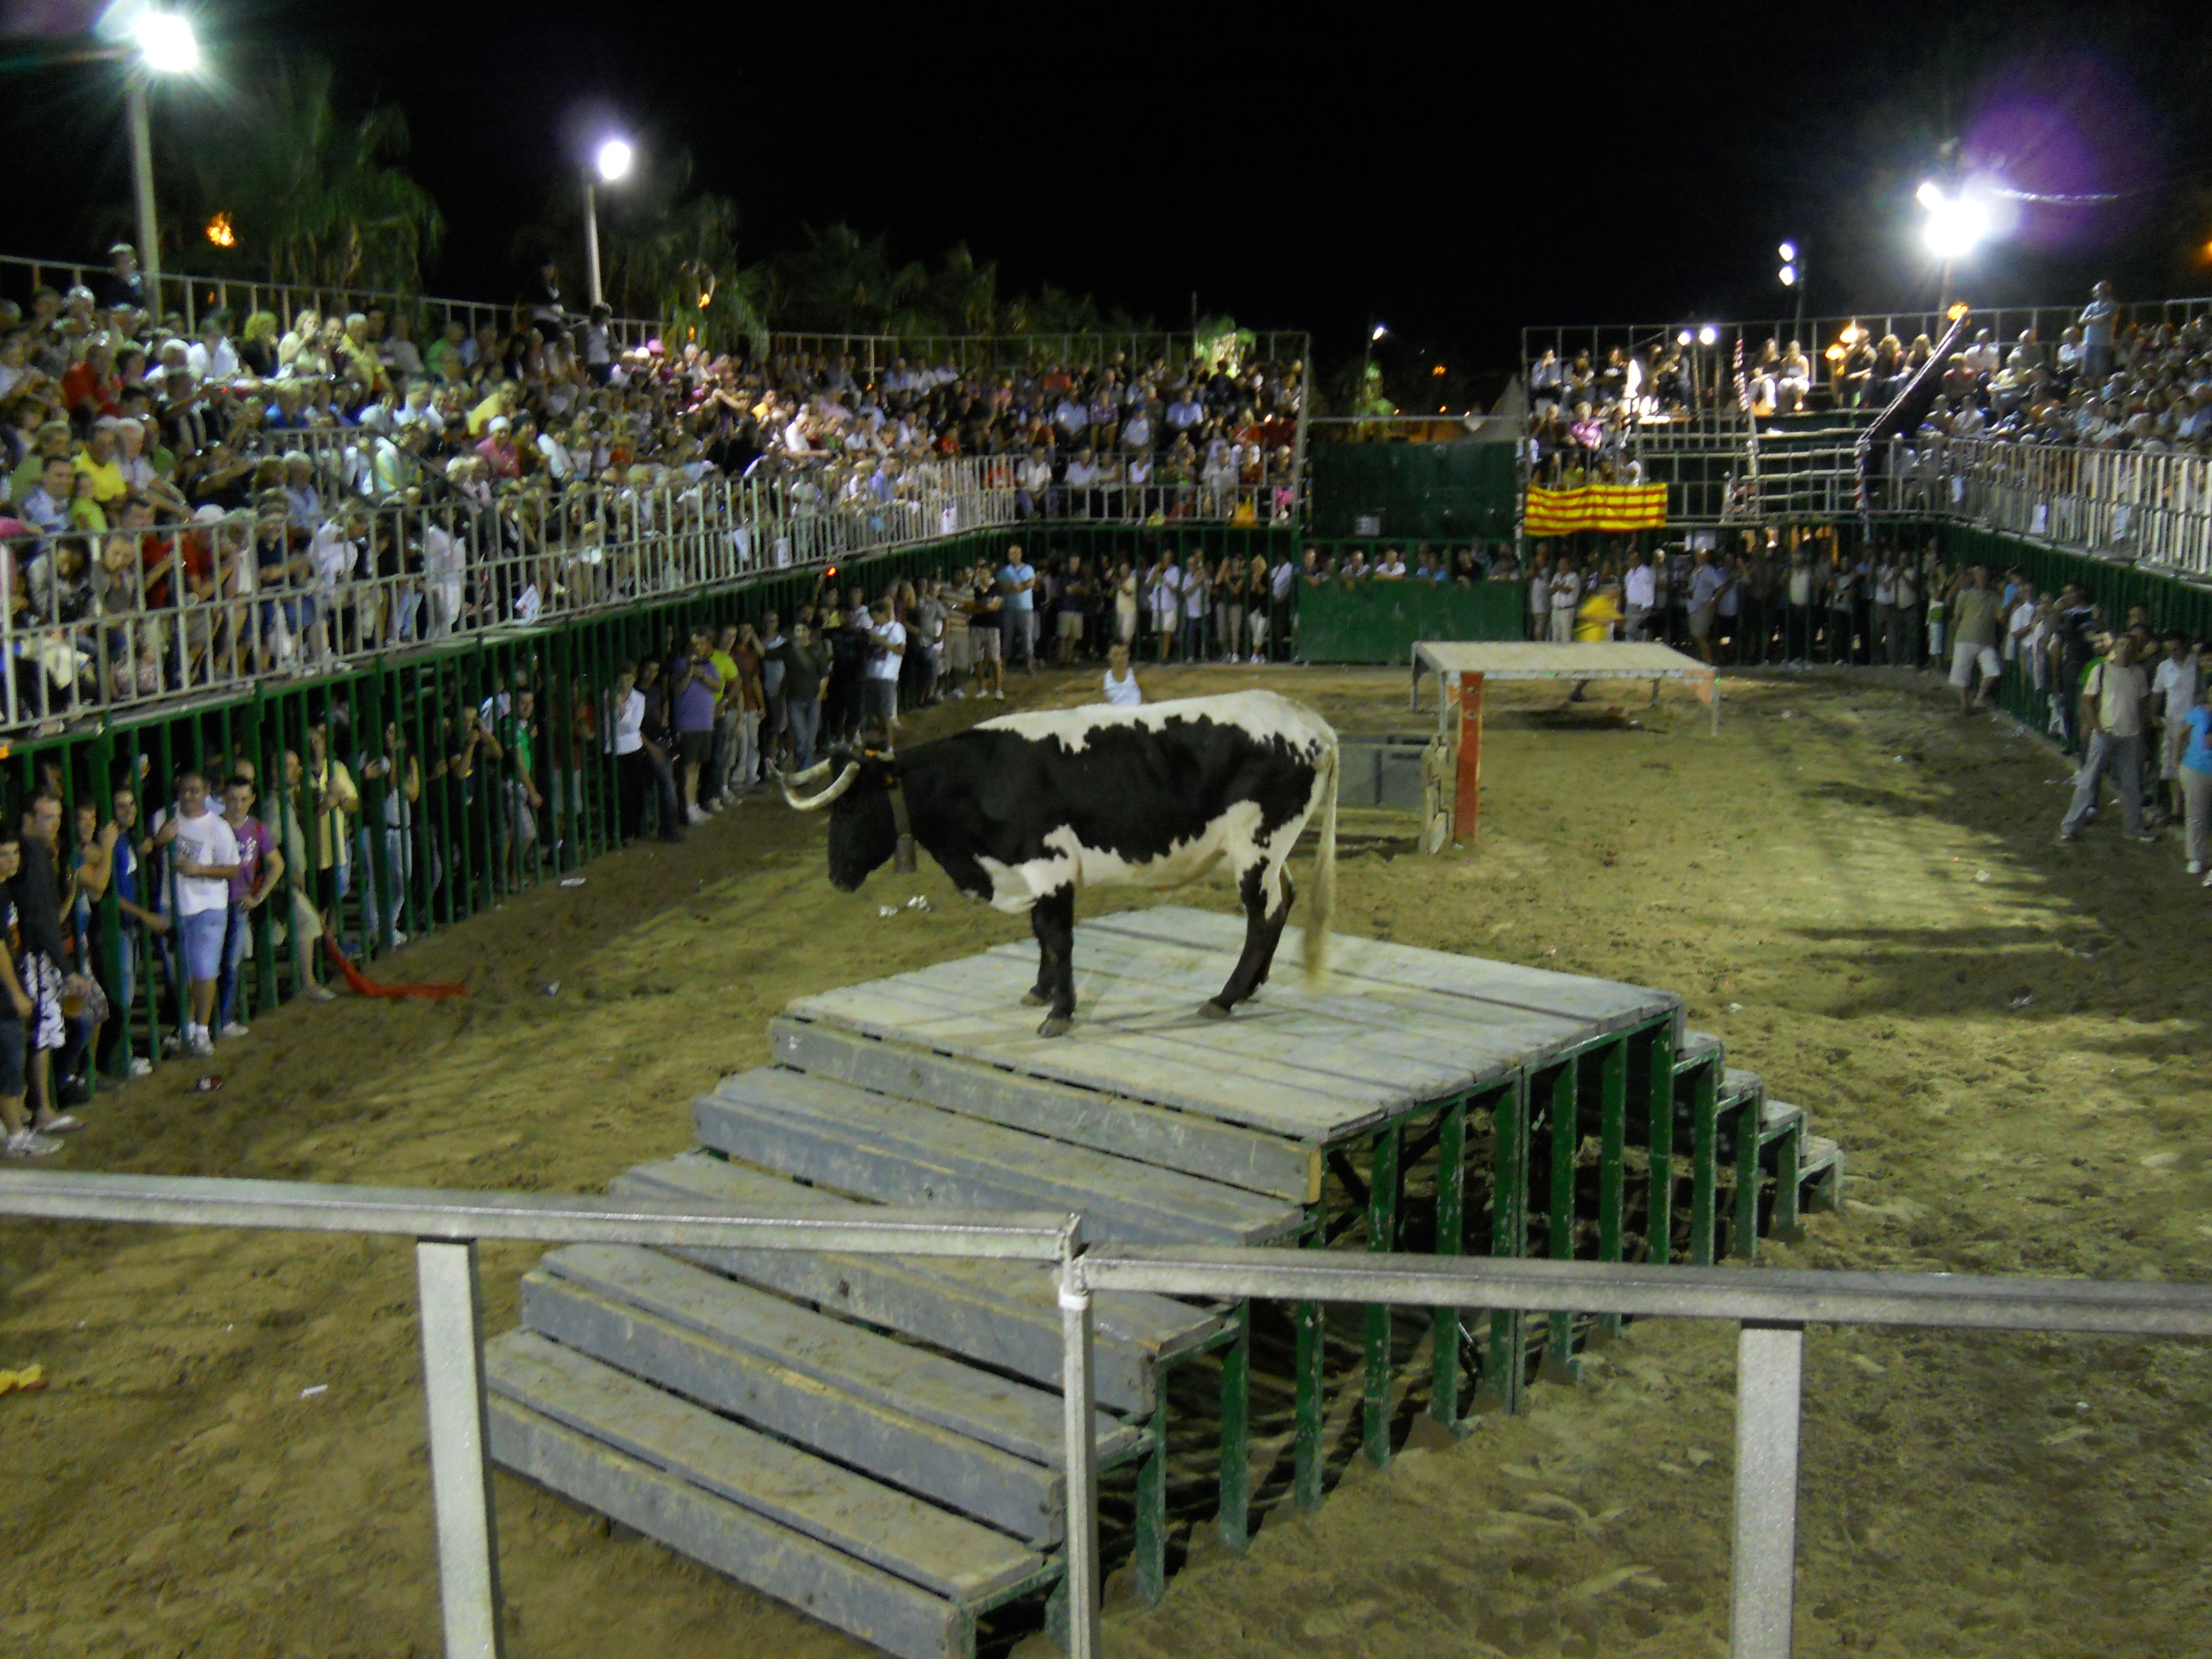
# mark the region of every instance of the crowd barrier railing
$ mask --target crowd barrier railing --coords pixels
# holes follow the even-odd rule
[[[312,309],[323,318],[382,311],[388,318],[400,314],[433,331],[449,319],[465,322],[471,336],[484,325],[505,329],[518,314],[518,304],[442,297],[377,289],[164,272],[160,282],[161,313],[182,316],[188,331],[196,331],[201,317],[219,308],[229,313],[234,335],[253,311],[268,310],[276,315],[283,328],[289,330],[301,310]],[[29,296],[39,286],[49,286],[64,294],[80,284],[99,294],[110,271],[100,264],[0,254],[0,284],[28,309]],[[663,319],[613,318],[609,325],[619,349],[636,348],[654,338],[669,339],[669,326]],[[427,349],[431,338],[418,333],[417,344]],[[580,319],[580,306],[571,319]]]
[[[1198,361],[1222,362],[1230,367],[1275,365],[1283,372],[1311,367],[1310,336],[1304,331],[1242,331],[1215,335],[1173,331],[1103,329],[1091,331],[1045,331],[965,335],[777,332],[769,337],[770,357],[802,358],[831,366],[848,357],[873,381],[902,359],[912,369],[947,366],[963,372],[1042,368],[1055,363],[1072,369],[1110,366],[1118,356],[1133,371],[1159,361],[1178,367]]]
[[[1000,457],[921,463],[872,491],[857,477],[849,496],[833,494],[811,472],[649,487],[580,486],[565,494],[448,498],[432,507],[331,501],[321,530],[270,509],[157,530],[58,531],[0,540],[0,732],[36,729],[87,713],[121,712],[177,698],[248,690],[260,678],[338,672],[362,656],[714,589],[747,579],[934,541],[1016,520],[1012,462]]]
[[[1870,386],[1861,394],[1839,377],[1840,356],[1829,356],[1849,327],[1863,331],[1869,347],[1892,334],[1908,349],[1918,336],[1939,343],[1951,323],[1940,309],[1907,309],[1775,319],[1690,319],[1665,323],[1529,325],[1522,329],[1522,375],[1533,398],[1538,392],[1534,374],[1544,350],[1552,349],[1563,368],[1586,354],[1594,372],[1602,374],[1613,350],[1662,359],[1669,349],[1682,353],[1693,375],[1696,407],[1722,407],[1735,400],[1734,353],[1740,342],[1749,368],[1771,338],[1784,351],[1792,339],[1799,340],[1810,362],[1812,403],[1826,409],[1844,401],[1875,408],[1881,401]],[[2086,299],[2068,305],[1974,307],[1971,326],[1977,332],[1986,326],[1999,352],[2008,352],[2028,331],[2043,353],[2055,355],[2068,328],[2077,328]],[[2115,317],[2115,337],[2212,314],[2212,296],[2119,302]]]
[[[676,1202],[179,1177],[0,1171],[0,1214],[64,1221],[318,1231],[414,1238],[443,1632],[448,1659],[499,1659],[506,1638],[491,1470],[477,1241],[588,1242],[666,1248],[758,1249],[940,1255],[1049,1263],[1059,1275],[1067,1513],[1063,1559],[1068,1659],[1097,1659],[1100,1649],[1099,1496],[1094,1446],[1093,1297],[1099,1292],[1139,1291],[1172,1296],[1732,1322],[1739,1327],[1729,1639],[1730,1659],[1787,1659],[1792,1650],[1806,1326],[1816,1324],[2174,1339],[2212,1338],[2212,1286],[2180,1284],[1688,1267],[1246,1248],[1084,1248],[1080,1217],[926,1210],[702,1212]]]
[[[1983,439],[1893,440],[1873,502],[1891,512],[1915,513],[1969,522],[2063,547],[2191,576],[2212,578],[2212,458],[2192,453],[2030,445]]]

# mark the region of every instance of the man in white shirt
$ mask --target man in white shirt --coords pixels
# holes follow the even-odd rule
[[[1549,584],[1549,610],[1548,636],[1550,642],[1566,643],[1572,641],[1574,623],[1581,596],[1581,580],[1568,556],[1563,555],[1559,558]]]
[[[2059,832],[2060,842],[2074,842],[2097,800],[2100,781],[2109,767],[2123,809],[2124,832],[2130,839],[2148,842],[2155,839],[2144,830],[2140,773],[2148,681],[2142,668],[2132,661],[2132,642],[2126,635],[2115,635],[2106,657],[2090,665],[2080,693],[2081,729],[2088,733],[2088,746],[2076,778],[2074,796]]]
[[[908,638],[906,628],[896,618],[895,593],[887,592],[876,608],[875,614],[879,619],[868,627],[872,643],[865,671],[863,720],[880,726],[886,737],[897,725],[896,691]]]
[[[2179,763],[2190,732],[2185,716],[2197,705],[2201,693],[2201,663],[2186,638],[2178,631],[2170,631],[2164,637],[2165,653],[2151,679],[2151,707],[2158,735],[2159,775],[2165,787],[2169,814],[2177,820],[2185,815],[2185,803],[2182,793]]]
[[[196,772],[185,772],[179,780],[176,812],[166,818],[153,839],[156,844],[171,847],[169,900],[189,987],[189,1011],[185,1044],[191,1054],[204,1055],[213,1053],[210,1025],[219,979],[229,908],[229,879],[238,870],[240,854],[235,836],[224,817],[210,808],[204,779]]]
[[[240,374],[240,364],[235,349],[226,336],[228,316],[219,310],[209,313],[202,319],[198,339],[185,349],[185,361],[198,382],[226,385]]]
[[[1656,586],[1649,551],[1639,551],[1624,580],[1625,624],[1623,638],[1628,641],[1642,641],[1644,638],[1645,622],[1656,604]]]

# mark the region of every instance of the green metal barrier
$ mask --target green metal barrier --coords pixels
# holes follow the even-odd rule
[[[1361,519],[1377,519],[1374,532],[1392,538],[1509,541],[1514,537],[1519,496],[1514,444],[1492,442],[1411,443],[1407,442],[1315,442],[1307,456],[1311,478],[1311,531],[1324,539],[1348,536],[1359,531]]]
[[[726,589],[489,637],[466,638],[377,659],[349,674],[307,683],[264,682],[248,695],[45,738],[0,753],[19,801],[50,784],[64,801],[63,871],[73,867],[75,806],[88,800],[112,823],[118,789],[135,790],[139,810],[133,842],[147,836],[155,812],[172,807],[173,778],[188,768],[207,774],[212,791],[228,775],[249,773],[258,789],[254,814],[270,827],[285,866],[278,885],[252,916],[250,952],[240,969],[238,1013],[271,1010],[321,978],[320,945],[301,937],[327,930],[362,962],[372,961],[410,937],[464,921],[521,888],[558,878],[620,844],[616,766],[599,732],[605,694],[622,659],[669,654],[690,629],[792,612],[814,593],[824,574],[810,568]],[[111,1005],[95,1069],[127,1077],[136,1059],[157,1064],[182,1036],[173,956],[164,930],[125,917],[112,880],[88,919],[82,949]],[[495,734],[501,705],[520,684],[537,694],[532,783],[542,799],[534,837],[524,839],[509,788],[520,783],[510,753],[495,761],[464,735],[467,714],[489,708]],[[876,592],[893,578],[928,576],[1000,556],[1015,536],[995,529],[837,566],[835,580]],[[318,811],[317,782],[331,782],[339,766],[354,780],[357,811]],[[151,884],[158,858],[142,864],[137,904],[157,915],[167,908]]]
[[[1517,582],[1480,582],[1468,587],[1416,580],[1301,582],[1298,598],[1298,654],[1308,662],[1407,664],[1413,644],[1422,640],[1518,640],[1523,637],[1522,585]]]

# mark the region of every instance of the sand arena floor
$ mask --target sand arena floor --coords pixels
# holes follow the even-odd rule
[[[2122,846],[2110,825],[2054,848],[2063,765],[1990,719],[1960,720],[1931,685],[1877,678],[1734,681],[1717,740],[1695,704],[1620,689],[1635,728],[1557,732],[1528,718],[1544,690],[1493,696],[1481,839],[1449,858],[1358,850],[1341,866],[1341,929],[1662,986],[1850,1152],[1851,1201],[1777,1260],[1807,1265],[2146,1277],[2200,1277],[2212,1230],[2206,1159],[2207,902],[2173,846]],[[0,1634],[48,1656],[430,1656],[440,1650],[410,1251],[396,1242],[12,1224],[0,1230],[0,1364],[43,1364],[51,1389],[0,1400],[14,1551],[0,1593]],[[959,902],[935,868],[839,896],[823,876],[819,823],[762,800],[726,814],[678,848],[641,848],[401,953],[392,971],[471,984],[464,1003],[287,1010],[219,1055],[226,1088],[195,1095],[186,1066],[106,1095],[64,1164],[82,1169],[580,1191],[689,1143],[689,1097],[765,1055],[764,1021],[787,998],[1025,938],[1026,923]],[[1809,1338],[1799,1637],[1806,1654],[2179,1656],[2212,1648],[2203,1540],[2212,1534],[2212,1378],[2196,1345],[1817,1332]],[[1158,1610],[1113,1597],[1105,1636],[1114,1655],[1221,1659],[1284,1653],[1708,1656],[1724,1652],[1734,1348],[1718,1327],[1643,1325],[1592,1361],[1580,1386],[1540,1386],[1528,1414],[1348,1478],[1319,1514],[1269,1513],[1245,1561],[1195,1547]],[[793,1659],[864,1651],[834,1633],[501,1476],[503,1565],[517,1659],[641,1652],[668,1659],[771,1650]],[[1212,670],[1148,676],[1153,696],[1271,683],[1352,730],[1413,730],[1394,672]],[[501,1249],[484,1260],[491,1328],[506,1328],[532,1249]],[[1006,704],[1078,702],[1091,682],[1042,676]],[[915,891],[938,908],[879,921],[877,903]],[[974,715],[958,704],[914,724],[910,742]]]

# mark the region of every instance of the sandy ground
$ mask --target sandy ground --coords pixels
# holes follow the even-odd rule
[[[1663,986],[1851,1152],[1854,1201],[1777,1259],[1806,1265],[2192,1278],[2212,1233],[2205,1166],[2204,902],[2173,847],[2123,847],[2109,825],[2057,849],[2062,763],[1990,719],[1961,720],[1926,685],[1865,678],[1733,682],[1719,738],[1687,701],[1648,712],[1623,688],[1636,728],[1558,732],[1520,714],[1536,694],[1494,698],[1481,838],[1451,857],[1354,854],[1342,866],[1342,929]],[[0,1231],[0,1365],[42,1362],[53,1386],[0,1401],[15,1551],[0,1593],[0,1636],[49,1655],[429,1656],[439,1649],[410,1251],[397,1242],[15,1225]],[[641,848],[401,953],[394,971],[471,983],[465,1003],[288,1010],[218,1056],[228,1085],[198,1096],[184,1066],[104,1097],[66,1165],[88,1169],[580,1191],[687,1144],[690,1095],[765,1055],[764,1021],[786,999],[1025,937],[1025,923],[957,902],[936,870],[841,896],[823,877],[818,823],[751,802],[672,849]],[[1808,1654],[2180,1656],[2212,1647],[2202,1540],[2212,1530],[2212,1383],[2196,1346],[1816,1332],[1809,1340],[1799,1647]],[[1199,1547],[1160,1608],[1110,1611],[1110,1651],[1190,1659],[1281,1653],[1724,1654],[1733,1365],[1728,1331],[1645,1323],[1516,1419],[1352,1474],[1318,1515],[1271,1511],[1242,1563]],[[859,1654],[844,1638],[501,1476],[503,1564],[515,1656]],[[1153,696],[1263,680],[1314,702],[1347,729],[1408,730],[1401,674],[1283,670],[1159,674]],[[485,1255],[491,1328],[507,1328],[530,1249]],[[876,905],[915,891],[939,908],[879,921]],[[1047,678],[1016,697],[1073,702],[1079,688]]]

